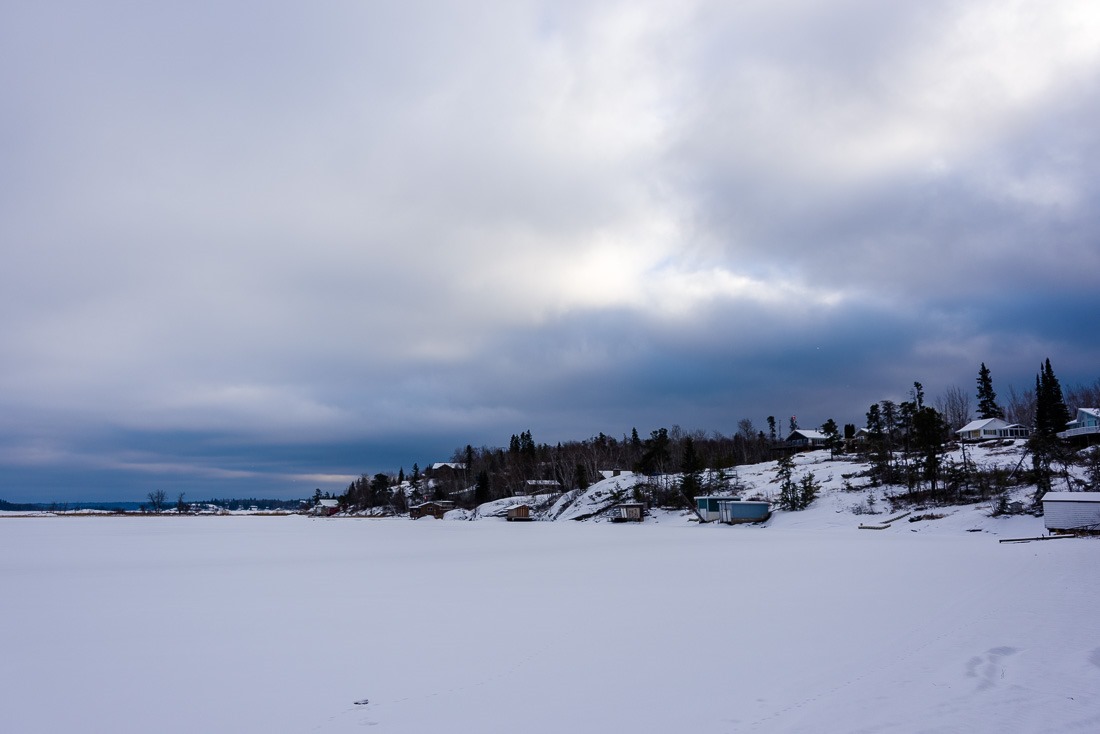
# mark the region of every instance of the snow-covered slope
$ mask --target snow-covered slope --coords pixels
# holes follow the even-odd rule
[[[787,512],[775,508],[768,527],[795,527],[816,529],[878,525],[903,511],[890,498],[905,493],[902,487],[871,487],[865,476],[869,466],[857,457],[831,458],[827,450],[795,454],[792,477],[796,482],[811,472],[821,487],[818,498],[805,511]],[[1013,532],[1016,526],[1035,524],[1004,517],[992,517],[996,498],[984,502],[948,507],[921,508],[905,507],[918,520],[891,524],[886,530],[892,532],[962,532],[982,529],[997,533]],[[548,509],[541,503],[534,515],[539,520],[575,520],[598,519],[611,505],[635,499],[635,486],[649,480],[640,474],[603,479],[583,491],[578,490],[561,495]],[[713,491],[733,494],[745,499],[776,500],[779,488],[775,461],[727,469],[725,487]],[[944,457],[944,463],[962,463],[964,456],[969,465],[985,470],[998,467],[1010,472],[1016,469],[1024,457],[1024,441],[958,447]],[[481,506],[473,513],[456,512],[447,516],[452,519],[478,519],[504,516],[508,507],[528,500],[521,498],[508,498]],[[1010,489],[1006,498],[1030,506],[1035,487],[1021,486]],[[689,512],[671,513],[654,510],[649,513],[665,522],[695,522],[695,515]],[[655,481],[678,482],[679,476],[668,476]]]

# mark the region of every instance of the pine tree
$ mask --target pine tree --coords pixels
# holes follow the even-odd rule
[[[681,486],[681,491],[689,503],[694,502],[695,497],[699,494],[701,483],[699,474],[700,462],[692,436],[688,436],[684,439],[683,448],[683,454],[681,466],[682,475]]]
[[[1048,357],[1041,367],[1040,372],[1036,379],[1036,405],[1035,434],[1047,437],[1055,436],[1058,432],[1063,431],[1070,417],[1058,379],[1054,374]]]
[[[1056,460],[1065,458],[1063,448],[1057,433],[1064,430],[1070,418],[1059,382],[1054,374],[1049,357],[1041,367],[1036,379],[1036,389],[1035,424],[1029,441],[1036,481],[1036,491],[1034,500],[1037,505],[1045,493],[1051,489],[1051,465]]]
[[[996,418],[1004,419],[1004,411],[996,402],[996,395],[994,391],[990,371],[984,363],[981,364],[977,380],[977,394],[979,418],[984,419]]]

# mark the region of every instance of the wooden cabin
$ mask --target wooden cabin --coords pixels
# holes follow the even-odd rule
[[[411,519],[418,519],[424,517],[431,516],[441,520],[448,511],[455,509],[455,502],[441,500],[439,501],[432,501],[423,503],[409,508],[409,514]]]
[[[520,504],[508,508],[506,517],[507,521],[531,521],[532,518],[530,513],[531,509],[530,505],[524,504]]]

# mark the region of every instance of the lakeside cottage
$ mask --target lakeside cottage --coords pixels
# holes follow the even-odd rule
[[[339,512],[338,499],[323,498],[319,500],[317,504],[310,510],[311,514],[321,516],[329,516]],[[250,511],[258,511],[254,505]]]
[[[1030,436],[1030,429],[1018,424],[1010,424],[1000,418],[986,418],[973,421],[954,432],[961,441],[971,442],[984,440],[1026,438]]]
[[[440,500],[422,503],[409,508],[409,513],[410,519],[418,519],[424,517],[431,516],[437,519],[442,519],[446,512],[455,509],[455,502],[447,500]]]
[[[786,439],[786,445],[791,448],[813,448],[826,446],[829,437],[819,431],[803,429],[798,429],[791,432]]]
[[[1057,434],[1059,438],[1066,439],[1075,438],[1083,436],[1100,435],[1100,408],[1078,408],[1076,418],[1068,423],[1065,430]]]

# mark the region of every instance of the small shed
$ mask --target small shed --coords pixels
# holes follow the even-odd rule
[[[507,521],[531,521],[532,519],[530,513],[530,505],[524,504],[520,504],[508,508],[506,517]]]
[[[442,519],[445,513],[455,508],[455,503],[449,500],[441,501],[426,502],[409,508],[409,514],[411,519],[417,519],[428,516],[434,517],[438,519]]]
[[[1069,531],[1073,530],[1096,531],[1100,530],[1100,492],[1048,492],[1042,497],[1045,527],[1049,530]]]
[[[724,523],[731,524],[762,522],[767,520],[771,515],[769,501],[742,501],[730,498],[726,498],[718,502],[719,520]]]
[[[643,522],[645,510],[645,503],[639,502],[625,502],[611,507],[607,514],[611,522]]]
[[[719,503],[723,501],[736,501],[736,498],[728,496],[717,496],[707,495],[695,497],[698,514],[707,522],[720,520],[719,509]]]

